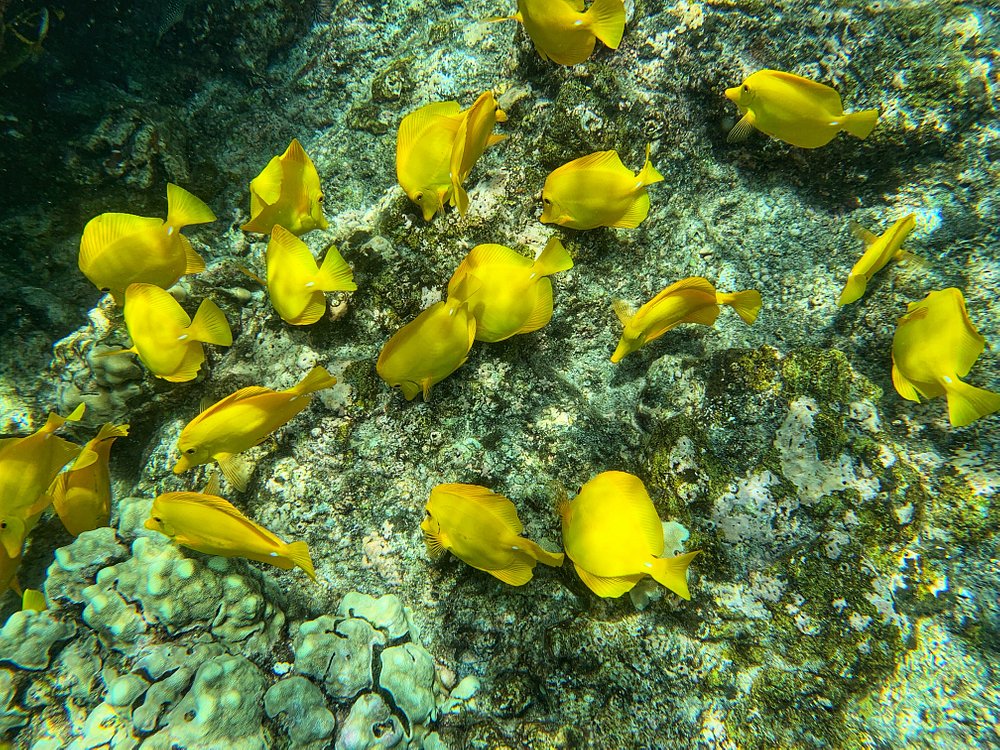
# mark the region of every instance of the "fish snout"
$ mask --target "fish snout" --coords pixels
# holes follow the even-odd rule
[[[725,96],[730,100],[737,104],[739,103],[741,88],[738,86],[734,87],[728,88],[725,91]]]
[[[186,457],[182,455],[172,468],[174,474],[178,475],[190,468],[189,462]]]

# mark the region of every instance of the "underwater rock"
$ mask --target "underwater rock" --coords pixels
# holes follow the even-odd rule
[[[372,688],[371,663],[374,645],[385,645],[385,635],[371,627],[368,622],[354,618],[340,619],[327,615],[301,624],[293,646],[295,657],[294,667],[297,672],[321,681],[331,696],[343,700],[352,699],[362,691]]]
[[[373,693],[364,694],[353,704],[347,718],[343,724],[335,745],[335,750],[378,750],[397,747],[404,741],[405,736],[403,728],[400,722],[380,695]]]
[[[276,719],[283,714],[289,740],[293,747],[306,750],[326,748],[336,728],[336,717],[327,707],[322,691],[305,677],[293,676],[273,684],[264,695],[264,708],[269,718]]]
[[[50,659],[49,652],[57,642],[66,640],[74,636],[75,628],[72,624],[60,621],[48,610],[38,611],[29,609],[16,612],[10,616],[0,632],[0,663],[9,663],[26,670],[42,670],[49,666]]]
[[[378,684],[392,696],[394,704],[406,717],[410,725],[422,724],[437,717],[435,689],[436,674],[433,659],[427,651],[418,645],[411,643],[406,643],[399,646],[393,646],[385,649],[380,653],[381,667]]]

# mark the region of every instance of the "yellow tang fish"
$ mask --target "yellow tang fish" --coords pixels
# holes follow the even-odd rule
[[[536,562],[555,567],[562,565],[564,557],[563,553],[552,553],[520,535],[523,529],[515,507],[510,500],[481,486],[455,483],[439,485],[433,489],[426,507],[426,516],[421,525],[428,553],[435,559],[447,550],[472,567],[485,572],[510,585],[520,586],[531,580]]]
[[[594,0],[589,9],[584,12],[584,0],[518,0],[518,13],[511,17],[490,19],[496,21],[515,20],[521,23],[542,59],[566,66],[576,65],[588,59],[594,50],[596,39],[600,39],[608,48],[617,49],[624,33],[625,11],[623,0]]]
[[[723,304],[731,306],[746,323],[752,324],[756,319],[762,304],[761,296],[755,289],[732,293],[721,293],[707,280],[701,277],[690,277],[670,285],[633,313],[626,303],[620,300],[614,301],[614,310],[624,328],[616,349],[610,360],[616,363],[629,353],[633,352],[682,323],[695,323],[709,326],[714,325]]]
[[[228,347],[232,345],[232,333],[225,316],[215,303],[207,299],[202,302],[192,320],[172,295],[165,290],[150,284],[133,284],[126,289],[124,319],[134,346],[128,349],[105,352],[101,356],[129,353],[136,354],[146,367],[156,376],[171,382],[186,382],[195,378],[205,358],[202,342]]]
[[[893,340],[892,353],[892,381],[898,393],[905,399],[917,402],[923,399],[946,395],[951,425],[960,427],[1000,410],[1000,394],[964,383],[960,378],[966,376],[984,349],[985,341],[969,318],[962,292],[954,287],[938,291],[932,291],[922,301],[909,303],[906,314],[899,319]]]
[[[729,133],[728,142],[737,142],[746,139],[753,128],[792,145],[804,148],[815,148],[825,145],[843,130],[860,139],[866,138],[874,128],[879,114],[877,109],[845,114],[839,93],[829,86],[789,73],[772,70],[761,70],[751,75],[739,86],[726,89],[725,96],[736,104],[742,117]]]
[[[323,213],[324,198],[317,170],[297,139],[293,139],[283,155],[273,157],[268,164],[250,184],[251,204],[251,219],[241,227],[244,231],[265,234],[272,232],[274,226],[278,224],[297,236],[315,229],[326,230],[328,225]]]
[[[397,136],[396,163],[397,180],[411,201],[420,206],[425,221],[431,221],[437,213],[442,213],[453,192],[451,169],[451,163],[457,132],[462,119],[460,104],[454,101],[432,103],[420,108],[404,117],[399,126]]]
[[[651,206],[646,186],[664,180],[649,160],[650,148],[647,144],[645,164],[637,175],[623,165],[619,156],[615,150],[597,152],[567,163],[550,173],[546,179],[542,193],[544,207],[540,222],[553,223],[575,229],[591,229],[599,227],[636,228],[646,217]]]
[[[409,323],[400,328],[383,346],[376,364],[377,373],[390,386],[399,386],[406,400],[411,400],[422,391],[424,400],[428,400],[432,386],[448,377],[465,362],[476,336],[476,320],[465,300],[467,283],[461,287],[461,297],[451,297],[430,306]]]
[[[28,588],[30,589],[24,589],[22,597],[22,610],[26,610],[43,611],[47,609],[47,603],[43,591]]]
[[[565,553],[572,561],[581,579],[597,596],[609,598],[619,597],[630,590],[643,578],[648,575],[684,599],[690,599],[686,576],[689,563],[699,552],[691,552],[671,557],[660,557],[665,548],[663,528],[652,502],[641,480],[632,474],[616,471],[608,471],[598,475],[585,484],[574,499],[560,506]]]
[[[301,541],[286,543],[270,531],[247,518],[230,503],[216,494],[219,490],[217,481],[215,475],[203,492],[170,492],[159,495],[154,501],[145,528],[162,533],[178,544],[206,554],[228,557],[241,557],[273,565],[283,570],[299,567],[315,581],[316,577],[307,544]]]
[[[314,323],[322,317],[326,309],[326,300],[324,292],[339,291],[355,291],[357,287],[353,280],[352,270],[334,246],[328,247],[323,263],[319,267],[307,245],[281,226],[275,225],[266,250],[267,278],[267,288],[272,305],[284,321],[293,325],[308,325]]]
[[[915,215],[911,213],[899,219],[881,236],[876,236],[853,221],[851,225],[852,232],[865,243],[866,248],[862,256],[850,271],[847,282],[837,301],[838,306],[849,304],[861,298],[865,292],[869,281],[879,271],[892,259],[901,260],[907,256],[907,252],[903,250],[901,246],[915,226]]]
[[[16,576],[17,571],[21,561],[21,553],[12,558],[8,555],[4,547],[0,545],[0,594],[5,593],[9,589],[21,595],[22,591]]]
[[[69,421],[80,421],[86,406],[82,403],[66,418],[51,412],[45,424],[33,434],[25,437],[0,440],[0,541],[10,559],[19,558],[25,537],[52,498],[46,492],[61,469],[80,454],[81,447],[55,435],[55,431]]]
[[[475,340],[490,342],[501,341],[514,335],[538,330],[550,321],[553,310],[552,287],[547,275],[573,268],[572,260],[560,241],[553,236],[548,242],[537,259],[533,261],[502,245],[488,244],[473,248],[456,270],[449,283],[448,296],[457,299],[462,282],[469,276],[474,277],[477,290],[468,300],[470,309],[476,320]]]
[[[217,218],[204,202],[177,185],[167,184],[167,220],[118,213],[104,213],[90,220],[85,228],[81,239],[78,264],[81,271],[100,290],[109,291],[120,306],[125,289],[132,283],[147,283],[166,288],[175,284],[182,275],[205,271],[205,262],[179,230],[189,225],[213,222]]]
[[[264,387],[252,386],[241,389],[207,407],[184,427],[178,439],[177,447],[181,455],[173,470],[176,475],[194,467],[215,460],[230,483],[240,491],[245,490],[250,471],[237,455],[258,444],[308,406],[314,392],[331,387],[338,382],[322,367],[316,366],[298,384],[287,390],[275,391]]]
[[[483,93],[471,107],[462,114],[456,135],[450,163],[450,173],[452,188],[452,202],[463,216],[467,212],[469,200],[463,185],[476,163],[488,147],[504,140],[506,136],[492,134],[495,123],[507,121],[506,114],[501,110],[493,92],[489,91]]]
[[[111,509],[111,492],[109,470],[110,451],[115,439],[128,435],[129,425],[116,425],[108,423],[103,426],[95,437],[86,444],[72,467],[58,476],[50,489],[54,508],[67,531],[74,536],[86,531],[109,525]]]

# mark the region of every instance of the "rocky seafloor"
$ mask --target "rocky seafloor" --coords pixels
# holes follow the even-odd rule
[[[0,78],[4,253],[0,257],[0,433],[20,434],[86,400],[89,425],[66,432],[84,440],[105,420],[128,420],[133,430],[113,448],[114,526],[70,538],[53,515],[33,530],[19,575],[22,585],[46,589],[49,610],[19,613],[10,593],[0,638],[0,732],[24,748],[91,747],[973,748],[1000,744],[998,509],[1000,418],[951,429],[943,400],[906,403],[892,389],[889,354],[894,324],[908,303],[944,286],[962,287],[973,322],[994,347],[1000,342],[998,232],[998,12],[974,3],[629,2],[624,42],[571,69],[540,61],[520,27],[478,21],[515,10],[512,2],[281,3],[276,0],[181,1],[121,10],[84,3],[53,25],[42,55]],[[646,482],[660,515],[689,529],[691,602],[645,587],[643,601],[597,599],[565,564],[515,590],[453,558],[429,562],[418,527],[430,489],[440,482],[480,483],[514,500],[529,538],[559,545],[558,497],[606,469],[632,471]],[[219,302],[234,329],[234,346],[213,350],[199,380],[179,386],[155,379],[127,359],[92,356],[126,342],[120,314],[75,268],[82,225],[103,210],[163,216],[168,179],[208,201],[220,221],[186,231],[210,266],[173,290],[191,311],[204,296]],[[284,537],[308,542],[319,578],[179,549],[141,524],[156,493],[203,486],[206,469],[173,476],[176,436],[201,402],[252,384],[287,388],[318,362],[341,380],[253,455],[257,466],[247,493],[224,493],[247,515]],[[406,402],[377,378],[373,361],[390,334],[441,294],[454,268],[471,246],[492,241],[536,252],[553,233],[563,238],[576,267],[554,277],[555,316],[543,330],[498,344],[476,344],[465,366],[434,389],[430,402]],[[304,236],[315,253],[333,241],[353,268],[359,291],[332,300],[329,317],[305,329],[285,325],[239,266],[261,269],[264,241],[243,233],[249,180],[296,136],[322,175],[329,230]],[[425,222],[394,181],[395,128],[403,115],[428,101],[456,99],[466,106],[486,88],[500,91],[508,140],[487,152],[470,178],[471,211]],[[848,108],[880,107],[880,124],[865,142],[842,135],[821,150],[799,150],[757,134],[741,145],[725,143],[736,113],[721,91],[763,66],[793,71],[837,86]],[[651,215],[637,230],[569,231],[540,225],[538,193],[548,171],[587,152],[614,147],[637,170],[647,142],[665,181],[651,187]],[[608,360],[620,331],[611,300],[642,302],[676,279],[702,274],[726,290],[759,288],[765,308],[750,328],[726,309],[714,327],[682,326],[614,366]],[[852,219],[878,232],[909,211],[919,219],[907,247],[925,262],[885,268],[860,302],[839,309],[834,301],[861,248],[847,228]],[[997,390],[997,354],[987,347],[969,381]]]

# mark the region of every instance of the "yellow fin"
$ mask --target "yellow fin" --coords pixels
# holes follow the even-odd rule
[[[533,565],[520,556],[516,556],[506,568],[486,571],[503,582],[513,586],[520,586],[529,582],[533,576]]]
[[[438,559],[445,551],[440,539],[438,535],[424,529],[423,534],[424,541],[429,556],[433,559]]]
[[[776,70],[766,70],[767,75],[799,89],[800,92],[812,97],[817,104],[826,108],[833,116],[839,116],[843,111],[842,101],[839,92],[835,89],[822,83],[794,74]]]
[[[321,290],[326,292],[335,291],[354,291],[358,288],[353,278],[352,270],[335,246],[331,244],[326,250],[326,254],[320,267],[316,278],[317,284]]]
[[[110,422],[103,425],[94,439],[97,441],[102,442],[106,440],[115,439],[127,436],[130,428],[129,424],[116,425]]]
[[[618,598],[633,588],[644,575],[643,574],[627,576],[609,577],[595,576],[574,563],[575,568],[579,576],[585,585],[598,596],[605,598]]]
[[[653,165],[650,159],[651,144],[647,144],[645,151],[645,159],[643,167],[636,176],[643,187],[664,180],[663,176]]]
[[[303,395],[308,394],[334,386],[337,382],[336,378],[330,375],[328,371],[321,366],[315,366],[310,371],[299,383],[289,390],[297,395]]]
[[[644,190],[636,195],[630,206],[622,216],[608,226],[618,228],[636,228],[648,215],[650,208],[650,199],[647,192]]]
[[[258,176],[253,179],[250,184],[250,190],[263,205],[258,208],[270,207],[280,199],[283,174],[280,156],[275,156],[268,163]],[[244,229],[257,218],[259,212],[252,217],[248,225],[244,225]]]
[[[743,116],[730,131],[727,137],[727,143],[738,143],[746,140],[754,128],[755,117],[751,111],[747,111]]]
[[[156,231],[163,225],[162,220],[154,218],[122,213],[104,213],[90,220],[86,226],[82,236],[79,257],[79,265],[82,270],[91,266],[102,252],[111,245],[121,239],[141,232]]]
[[[245,458],[237,454],[219,454],[215,457],[223,474],[227,480],[234,488],[240,492],[245,492],[253,468]]]
[[[563,171],[572,172],[583,170],[601,168],[611,168],[617,170],[624,171],[632,174],[630,170],[623,164],[618,154],[615,150],[601,151],[595,152],[565,164],[557,169],[552,174]]]
[[[317,292],[312,294],[301,312],[298,316],[288,322],[294,325],[310,325],[316,322],[325,314],[327,306],[326,299],[322,292]]]
[[[191,320],[185,311],[172,295],[154,284],[134,283],[127,287],[125,295],[126,316],[128,304],[143,304],[150,312],[150,316],[159,321],[169,321],[181,328],[186,328],[191,324]]]
[[[860,139],[865,139],[872,131],[877,123],[879,112],[877,109],[873,109],[845,114],[842,123],[844,130],[854,136]]]
[[[717,300],[719,304],[724,304],[732,307],[742,320],[748,324],[754,323],[762,306],[762,299],[760,293],[755,290],[745,290],[738,292],[717,294]]]
[[[540,276],[547,276],[559,272],[568,270],[573,267],[573,260],[558,237],[552,236],[547,242],[542,251],[534,262],[534,269]]]
[[[194,249],[187,237],[180,235],[180,242],[184,250],[186,261],[185,274],[193,274],[203,272],[206,267],[205,261]]]
[[[210,299],[204,299],[200,305],[191,324],[187,329],[194,340],[222,346],[231,346],[233,341],[231,329],[225,316],[221,309]]]
[[[612,49],[617,49],[623,36],[625,23],[625,8],[622,0],[595,0],[584,16],[584,22],[589,25],[591,32],[607,46]]]
[[[625,301],[620,299],[615,299],[612,303],[613,309],[617,317],[623,326],[628,324],[634,315],[634,311],[631,305]]]
[[[843,289],[836,302],[837,306],[842,306],[853,303],[863,296],[867,287],[867,277],[863,274],[856,274],[850,273]]]
[[[529,333],[540,329],[550,322],[553,312],[553,300],[551,283],[548,278],[541,278],[535,286],[536,290],[536,301],[531,313],[515,334]]]
[[[212,472],[210,475],[206,484],[202,491],[202,494],[216,496],[220,496],[221,490],[218,472]]]
[[[78,456],[72,467],[72,471],[83,469],[93,465],[99,460],[99,455],[93,450],[85,447]]]
[[[496,517],[509,529],[516,535],[520,534],[523,528],[514,505],[509,499],[487,488],[478,485],[464,484],[447,484],[439,487],[441,491],[460,496],[471,502],[476,503]]]
[[[44,611],[47,607],[47,603],[43,592],[33,589],[27,588],[23,590],[22,603],[22,610],[27,610]]]
[[[181,361],[177,367],[173,372],[164,374],[157,374],[157,376],[169,382],[188,382],[196,378],[205,359],[204,349],[198,342],[190,343],[185,347]]]
[[[562,552],[550,552],[531,540],[522,538],[519,543],[526,552],[534,557],[539,562],[548,566],[555,567],[559,567],[563,564],[565,556]]]
[[[658,582],[685,600],[690,600],[690,594],[687,583],[687,569],[692,559],[698,555],[700,551],[695,551],[675,556],[659,558],[654,560],[650,575]]]
[[[266,280],[261,277],[244,265],[240,265],[236,268],[245,275],[255,281],[262,286],[266,286],[267,284]]]
[[[697,308],[683,317],[678,323],[683,323],[698,324],[708,326],[714,325],[720,313],[720,308],[718,304],[709,304]],[[660,329],[656,328],[648,332],[651,339],[660,333]],[[672,323],[669,327],[673,327]]]
[[[308,546],[304,541],[296,541],[286,545],[284,551],[284,555],[290,559],[295,565],[301,569],[314,581],[316,581],[316,576],[314,567],[311,558]]]
[[[852,234],[857,238],[863,241],[866,246],[873,244],[874,242],[878,240],[878,235],[865,228],[856,221],[852,220],[849,224],[849,228]]]
[[[217,218],[210,208],[203,201],[184,189],[172,183],[167,184],[167,197],[168,207],[166,224],[178,228],[190,225],[214,222]]]
[[[907,400],[919,403],[921,401],[919,393],[911,382],[903,375],[893,361],[891,373],[893,384],[898,394],[903,398]]]
[[[946,394],[949,413],[949,418],[952,426],[959,427],[965,426],[980,418],[1000,410],[1000,394],[970,385],[956,378],[953,378],[943,383]]]
[[[423,136],[428,127],[441,127],[456,132],[460,123],[457,117],[461,111],[461,105],[456,101],[444,101],[426,105],[405,116],[399,126],[397,137],[397,153],[409,154]]]

